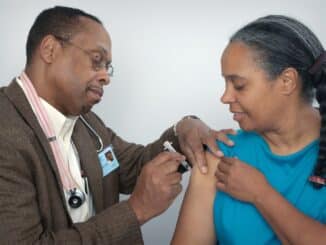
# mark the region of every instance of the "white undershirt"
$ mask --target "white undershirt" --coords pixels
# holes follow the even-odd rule
[[[78,208],[74,209],[70,207],[68,203],[69,196],[64,190],[68,211],[74,223],[83,222],[87,220],[95,214],[92,198],[88,185],[87,188],[88,194],[86,194],[85,189],[85,182],[81,175],[80,162],[79,156],[71,138],[75,124],[78,118],[79,117],[67,117],[51,105],[46,101],[40,98],[43,106],[46,112],[49,119],[52,123],[53,128],[65,161],[68,165],[70,173],[77,184],[79,190],[83,191],[86,197],[85,202]],[[26,95],[26,93],[19,78],[16,79]],[[32,105],[33,110],[35,114],[35,111]]]

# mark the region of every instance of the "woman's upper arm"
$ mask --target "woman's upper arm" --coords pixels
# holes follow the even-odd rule
[[[193,244],[216,244],[216,237],[214,229],[213,216],[213,204],[216,193],[216,188],[215,171],[219,161],[220,160],[210,153],[206,151],[206,158],[208,165],[208,173],[205,175],[201,174],[198,168],[193,168],[187,190],[185,194],[175,231],[171,244],[173,245],[184,244],[190,245]]]

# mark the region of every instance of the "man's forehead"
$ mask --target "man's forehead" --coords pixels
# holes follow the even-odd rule
[[[80,29],[75,38],[78,39],[83,42],[92,42],[101,47],[105,48],[106,50],[110,50],[111,48],[111,39],[109,34],[103,25],[91,19],[83,17],[81,17]]]
[[[91,32],[96,32],[100,29],[107,34],[108,34],[103,24],[96,21],[92,19],[84,17],[80,17],[79,21],[80,23],[80,27],[86,29]]]

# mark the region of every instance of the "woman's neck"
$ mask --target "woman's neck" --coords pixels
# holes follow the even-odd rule
[[[272,130],[266,131],[261,133],[263,137],[266,141],[270,148],[273,153],[280,155],[286,155],[297,152],[302,149],[307,145],[318,138],[320,133],[320,116],[318,110],[309,105],[310,106],[305,105],[299,110],[288,111],[285,118],[279,120],[278,126]]]

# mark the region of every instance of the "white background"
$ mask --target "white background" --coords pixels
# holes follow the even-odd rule
[[[25,45],[27,34],[35,18],[41,10],[58,4],[80,8],[100,18],[110,33],[113,41],[113,62],[115,69],[115,75],[105,92],[102,102],[94,108],[107,124],[126,140],[146,144],[158,137],[165,129],[186,114],[196,114],[216,129],[237,126],[232,120],[227,107],[221,104],[219,100],[224,88],[224,82],[220,75],[220,56],[232,33],[250,21],[268,14],[285,14],[299,19],[311,28],[326,46],[325,16],[326,0],[278,0],[268,1],[258,0],[234,1],[203,0],[197,1],[187,0],[167,0],[163,1],[147,0],[95,0],[91,1],[81,0],[70,1],[30,0],[26,1],[10,0],[0,0],[0,29],[1,33],[0,44],[0,85],[4,86],[15,76],[21,72],[25,64]],[[182,198],[181,194],[168,211],[143,226],[145,244],[162,245],[168,244],[172,236]],[[185,188],[189,176],[185,175],[183,181]]]

